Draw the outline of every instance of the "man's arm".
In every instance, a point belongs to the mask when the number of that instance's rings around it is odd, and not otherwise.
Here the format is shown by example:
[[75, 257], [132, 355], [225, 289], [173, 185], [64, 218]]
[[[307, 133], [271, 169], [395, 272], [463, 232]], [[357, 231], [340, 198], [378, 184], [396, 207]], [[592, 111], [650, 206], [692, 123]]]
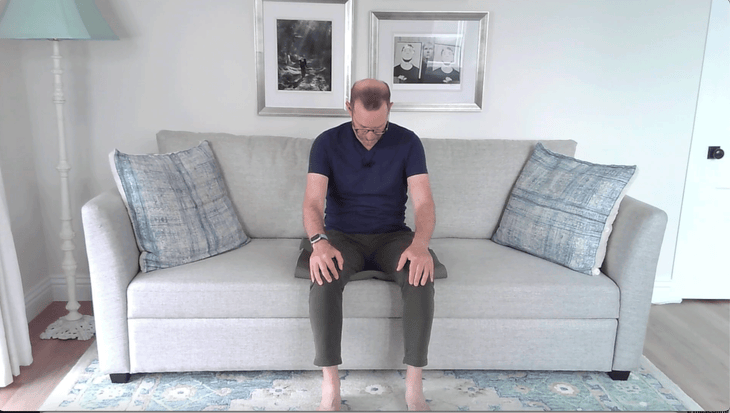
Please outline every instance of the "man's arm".
[[407, 180], [409, 190], [414, 204], [416, 225], [414, 238], [410, 246], [402, 253], [397, 268], [397, 272], [403, 268], [407, 260], [410, 260], [409, 273], [409, 283], [413, 285], [425, 285], [429, 279], [433, 282], [434, 270], [433, 258], [428, 250], [428, 246], [435, 227], [435, 207], [431, 191], [428, 173], [409, 176]]
[[[310, 238], [316, 234], [324, 233], [324, 205], [328, 181], [328, 176], [315, 173], [308, 173], [307, 178], [307, 183], [303, 205], [303, 222], [305, 230]], [[310, 257], [310, 278], [312, 282], [316, 282], [321, 285], [323, 284], [322, 277], [328, 282], [332, 281], [331, 272], [336, 280], [339, 277], [335, 263], [332, 258], [337, 258], [341, 270], [342, 270], [344, 261], [340, 252], [335, 248], [326, 240], [321, 240], [313, 245], [313, 251]]]
[[413, 243], [428, 248], [435, 226], [435, 205], [432, 196], [428, 174], [420, 174], [409, 177], [407, 181], [415, 209], [415, 218], [416, 224], [415, 235]]
[[305, 231], [310, 238], [314, 235], [320, 233], [324, 233], [324, 204], [329, 177], [315, 173], [308, 173], [303, 206], [303, 220]]

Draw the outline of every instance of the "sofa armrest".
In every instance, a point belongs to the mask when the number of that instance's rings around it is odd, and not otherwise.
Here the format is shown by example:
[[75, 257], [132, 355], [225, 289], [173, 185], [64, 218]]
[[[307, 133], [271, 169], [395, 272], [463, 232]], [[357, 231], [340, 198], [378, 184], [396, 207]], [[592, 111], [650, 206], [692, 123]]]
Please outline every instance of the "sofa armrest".
[[130, 282], [139, 272], [139, 258], [140, 254], [127, 210], [118, 192], [114, 191], [107, 191], [88, 201], [82, 208], [82, 218], [89, 266], [100, 369], [103, 373], [125, 373], [130, 371], [129, 343], [127, 321], [127, 288]]
[[613, 364], [613, 371], [630, 371], [639, 369], [649, 316], [657, 265], [667, 223], [667, 214], [662, 210], [627, 196], [622, 201], [608, 242], [606, 256], [601, 270], [618, 285], [620, 292], [620, 304], [618, 325]]

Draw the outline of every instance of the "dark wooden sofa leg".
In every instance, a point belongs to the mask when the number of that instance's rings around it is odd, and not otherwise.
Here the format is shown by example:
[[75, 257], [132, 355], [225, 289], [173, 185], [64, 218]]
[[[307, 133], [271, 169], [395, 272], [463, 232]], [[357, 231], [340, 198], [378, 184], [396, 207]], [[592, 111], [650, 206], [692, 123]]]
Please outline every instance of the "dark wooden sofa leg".
[[629, 371], [610, 371], [612, 372], [608, 372], [609, 377], [615, 381], [627, 381], [629, 377], [631, 372]]
[[130, 381], [131, 375], [130, 373], [122, 373], [120, 374], [110, 374], [110, 378], [112, 382], [113, 383], [127, 383]]

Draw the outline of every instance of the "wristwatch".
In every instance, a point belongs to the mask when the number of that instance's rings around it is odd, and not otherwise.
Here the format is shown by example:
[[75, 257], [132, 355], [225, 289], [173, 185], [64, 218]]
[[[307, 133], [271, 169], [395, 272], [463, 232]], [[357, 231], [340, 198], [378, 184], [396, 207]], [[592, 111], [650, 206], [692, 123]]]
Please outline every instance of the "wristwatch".
[[309, 239], [311, 244], [315, 244], [317, 242], [324, 239], [325, 240], [329, 239], [328, 238], [325, 234], [323, 234], [319, 233], [321, 234], [316, 234]]

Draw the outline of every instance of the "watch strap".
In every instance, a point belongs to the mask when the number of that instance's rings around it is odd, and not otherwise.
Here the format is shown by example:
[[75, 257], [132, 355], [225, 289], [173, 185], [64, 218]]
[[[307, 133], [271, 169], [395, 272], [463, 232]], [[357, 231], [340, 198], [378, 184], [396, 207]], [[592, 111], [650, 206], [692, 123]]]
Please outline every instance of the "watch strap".
[[318, 234], [316, 234], [310, 238], [310, 243], [313, 244], [321, 240], [326, 240], [329, 238], [325, 235], [327, 234], [320, 233]]

